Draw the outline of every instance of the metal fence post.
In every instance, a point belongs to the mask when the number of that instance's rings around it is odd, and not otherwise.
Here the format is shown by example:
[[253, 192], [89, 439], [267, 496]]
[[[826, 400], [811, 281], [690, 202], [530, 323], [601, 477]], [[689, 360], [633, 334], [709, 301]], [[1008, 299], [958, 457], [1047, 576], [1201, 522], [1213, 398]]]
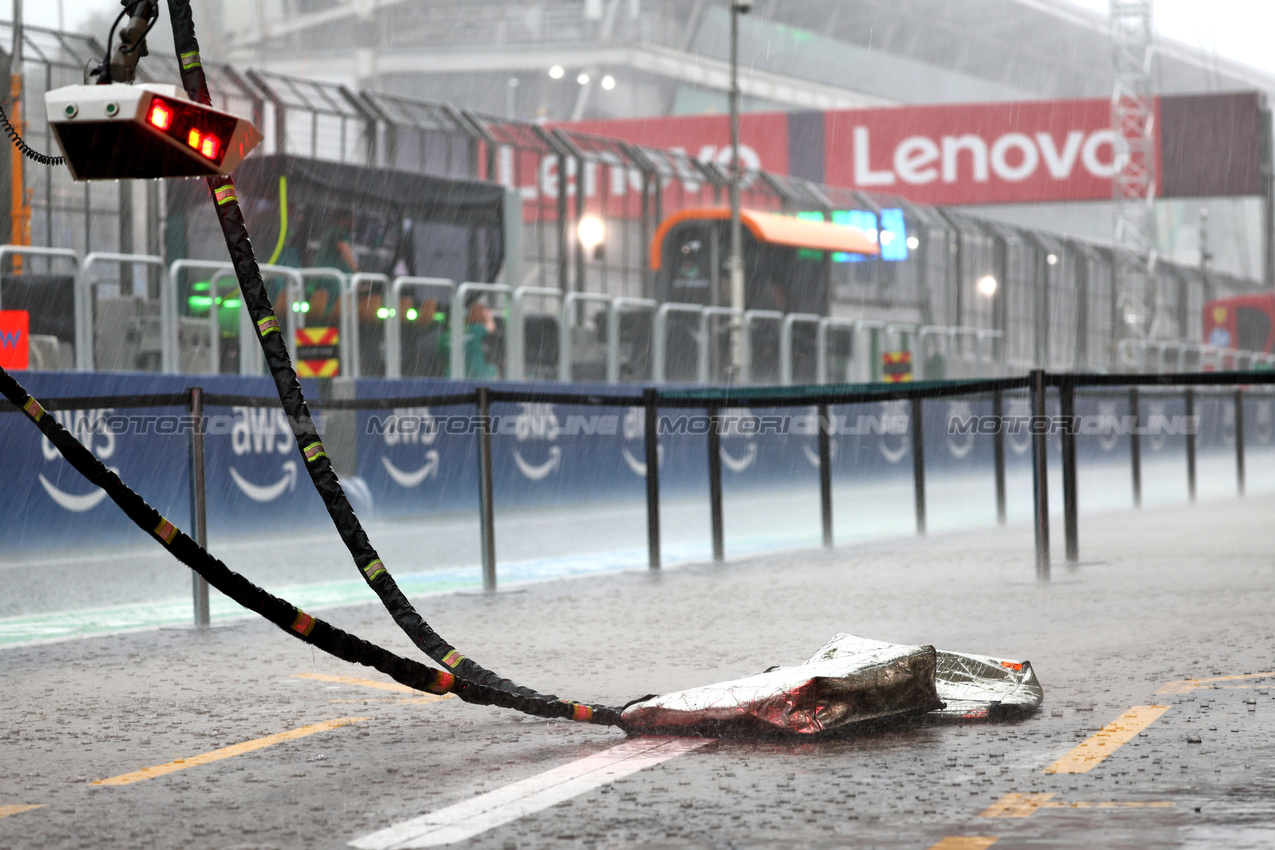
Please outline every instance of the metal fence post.
[[922, 399], [919, 395], [911, 398], [911, 422], [915, 509], [917, 533], [921, 535], [926, 534], [926, 501], [922, 413], [923, 415]]
[[477, 389], [477, 404], [479, 419], [479, 484], [482, 564], [483, 570], [483, 588], [485, 592], [495, 592], [497, 585], [494, 524], [493, 483], [491, 440], [490, 391], [486, 386]]
[[1034, 506], [1036, 557], [1036, 576], [1039, 581], [1048, 581], [1050, 577], [1050, 547], [1049, 530], [1046, 426], [1045, 428], [1047, 382], [1045, 370], [1032, 370], [1030, 374], [1032, 402], [1032, 415], [1031, 420]]
[[1140, 507], [1142, 502], [1142, 485], [1140, 439], [1140, 402], [1139, 391], [1138, 387], [1132, 387], [1129, 392], [1130, 415], [1132, 422], [1132, 428], [1130, 432], [1130, 447], [1133, 502], [1135, 507]]
[[817, 410], [819, 467], [820, 483], [821, 518], [824, 547], [830, 548], [834, 545], [833, 530], [831, 471], [831, 449], [830, 436], [833, 425], [828, 404], [819, 404]]
[[724, 541], [722, 507], [721, 456], [719, 427], [720, 423], [719, 412], [717, 406], [709, 406], [707, 410], [709, 419], [707, 439], [708, 447], [708, 459], [713, 557], [714, 561], [724, 561]]
[[1238, 387], [1235, 391], [1234, 404], [1235, 438], [1236, 456], [1237, 488], [1238, 495], [1243, 496], [1245, 492], [1245, 458], [1243, 404], [1243, 389]]
[[1185, 389], [1185, 400], [1186, 430], [1185, 436], [1186, 448], [1188, 495], [1191, 502], [1196, 501], [1197, 491], [1196, 460], [1196, 438], [1195, 429], [1191, 426], [1195, 416], [1195, 392], [1193, 386]]
[[996, 426], [993, 436], [993, 449], [995, 490], [998, 524], [1005, 525], [1007, 521], [1007, 505], [1005, 472], [1004, 415], [1004, 395], [1002, 390], [994, 390], [992, 397], [992, 413]]
[[1060, 394], [1062, 425], [1062, 463], [1066, 561], [1073, 566], [1078, 562], [1078, 504], [1076, 458], [1076, 430], [1075, 385], [1069, 381], [1060, 385]]
[[645, 473], [646, 481], [649, 570], [659, 570], [661, 566], [659, 468], [657, 406], [657, 389], [647, 388], [644, 392], [644, 415]]
[[[189, 391], [188, 411], [191, 422], [190, 457], [190, 495], [191, 525], [197, 544], [207, 549], [206, 504], [206, 483], [202, 388], [192, 386]], [[203, 577], [192, 571], [192, 584], [194, 611], [194, 622], [197, 627], [208, 627], [210, 623], [210, 604], [208, 583]]]

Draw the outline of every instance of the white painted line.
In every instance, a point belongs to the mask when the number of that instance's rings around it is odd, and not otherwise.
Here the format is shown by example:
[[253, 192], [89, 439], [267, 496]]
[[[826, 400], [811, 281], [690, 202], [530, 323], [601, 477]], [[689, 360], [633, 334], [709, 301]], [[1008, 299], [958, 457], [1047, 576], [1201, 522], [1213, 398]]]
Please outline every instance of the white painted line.
[[402, 822], [350, 842], [350, 846], [364, 850], [389, 850], [442, 846], [471, 838], [491, 829], [514, 821], [710, 743], [714, 739], [649, 736], [636, 739], [564, 766], [537, 775], [426, 815]]

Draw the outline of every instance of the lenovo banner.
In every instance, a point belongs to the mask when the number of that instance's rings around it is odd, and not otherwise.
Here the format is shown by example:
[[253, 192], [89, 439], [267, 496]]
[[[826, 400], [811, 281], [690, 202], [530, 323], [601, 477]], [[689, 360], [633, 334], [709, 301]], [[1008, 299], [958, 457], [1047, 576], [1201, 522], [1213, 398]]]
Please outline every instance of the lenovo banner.
[[[1107, 99], [1089, 99], [883, 108], [815, 113], [750, 114], [743, 117], [741, 132], [741, 158], [745, 167], [800, 177], [828, 185], [893, 195], [930, 205], [955, 205], [1103, 200], [1112, 197], [1112, 179], [1122, 168]], [[1260, 195], [1260, 158], [1263, 112], [1258, 93], [1166, 96], [1157, 100], [1157, 189], [1160, 197]], [[571, 124], [568, 128], [623, 139], [643, 146], [680, 150], [702, 161], [729, 162], [729, 119], [725, 116], [690, 116]]]

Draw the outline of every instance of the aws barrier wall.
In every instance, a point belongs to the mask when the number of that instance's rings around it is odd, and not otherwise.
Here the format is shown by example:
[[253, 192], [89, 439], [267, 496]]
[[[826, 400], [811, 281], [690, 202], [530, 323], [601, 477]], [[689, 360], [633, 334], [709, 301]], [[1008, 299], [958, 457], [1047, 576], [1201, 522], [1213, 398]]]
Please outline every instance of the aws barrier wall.
[[[327, 394], [357, 397], [313, 406], [356, 510], [368, 517], [398, 518], [478, 510], [478, 432], [473, 383], [420, 379], [366, 380]], [[496, 383], [492, 390], [522, 393], [527, 401], [492, 403], [494, 508], [573, 506], [645, 498], [645, 419], [638, 395], [631, 405], [566, 404], [542, 396], [565, 391], [584, 401], [614, 390], [613, 386]], [[1130, 502], [1187, 496], [1194, 463], [1234, 456], [1237, 430], [1250, 450], [1275, 446], [1275, 399], [1256, 388], [1244, 394], [1238, 423], [1235, 391], [1196, 390], [1189, 413], [1183, 391], [1143, 389], [1135, 398], [1125, 388], [1083, 388], [1076, 393], [1077, 451], [1087, 471], [1103, 464], [1129, 483]], [[190, 422], [183, 397], [191, 378], [134, 374], [30, 373], [30, 390], [103, 461], [161, 511], [185, 522], [190, 515]], [[326, 526], [326, 513], [314, 490], [300, 479], [300, 459], [268, 378], [200, 377], [206, 397], [205, 439], [208, 526], [212, 536]], [[923, 462], [917, 474], [911, 400], [876, 401], [831, 406], [830, 471], [838, 489], [920, 480], [916, 508], [923, 528], [925, 478], [966, 478], [968, 501], [986, 502], [986, 517], [996, 517], [995, 438], [986, 424], [994, 412], [992, 396], [986, 395], [922, 399]], [[0, 545], [6, 553], [146, 540], [98, 490], [89, 485], [18, 414], [0, 415]], [[819, 452], [815, 408], [753, 408], [722, 409], [719, 459], [725, 494], [754, 490], [819, 490]], [[708, 417], [703, 409], [662, 407], [659, 411], [660, 490], [667, 498], [708, 494]], [[1031, 469], [1030, 429], [1011, 425], [1031, 415], [1028, 393], [1011, 391], [1002, 397], [1002, 449], [1011, 482]], [[1198, 432], [1189, 451], [1183, 423], [1188, 415], [1198, 416]], [[162, 406], [136, 407], [139, 397], [173, 396]], [[1053, 462], [1058, 463], [1059, 434], [1048, 437]], [[776, 501], [776, 522], [784, 522], [785, 501]], [[76, 399], [72, 409], [57, 409], [56, 399]], [[319, 388], [307, 380], [306, 393], [318, 399]], [[1059, 401], [1051, 396], [1047, 412], [1056, 416]], [[1268, 474], [1255, 466], [1249, 478]]]

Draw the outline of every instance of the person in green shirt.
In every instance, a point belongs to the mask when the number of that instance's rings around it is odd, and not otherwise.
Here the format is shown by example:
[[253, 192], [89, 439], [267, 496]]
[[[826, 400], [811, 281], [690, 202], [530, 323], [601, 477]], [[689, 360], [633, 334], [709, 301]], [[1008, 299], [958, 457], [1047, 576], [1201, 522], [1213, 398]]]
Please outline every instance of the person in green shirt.
[[[335, 268], [347, 274], [358, 272], [358, 262], [352, 246], [354, 221], [353, 212], [342, 210], [322, 233], [315, 260], [318, 268]], [[314, 326], [334, 325], [339, 318], [340, 300], [340, 282], [334, 278], [315, 277], [310, 279], [309, 284], [313, 289], [309, 296], [310, 308], [307, 324]]]
[[464, 357], [466, 377], [473, 379], [489, 379], [498, 377], [498, 368], [486, 360], [483, 344], [486, 337], [496, 331], [496, 325], [490, 309], [480, 300], [471, 305], [467, 319], [464, 346]]

